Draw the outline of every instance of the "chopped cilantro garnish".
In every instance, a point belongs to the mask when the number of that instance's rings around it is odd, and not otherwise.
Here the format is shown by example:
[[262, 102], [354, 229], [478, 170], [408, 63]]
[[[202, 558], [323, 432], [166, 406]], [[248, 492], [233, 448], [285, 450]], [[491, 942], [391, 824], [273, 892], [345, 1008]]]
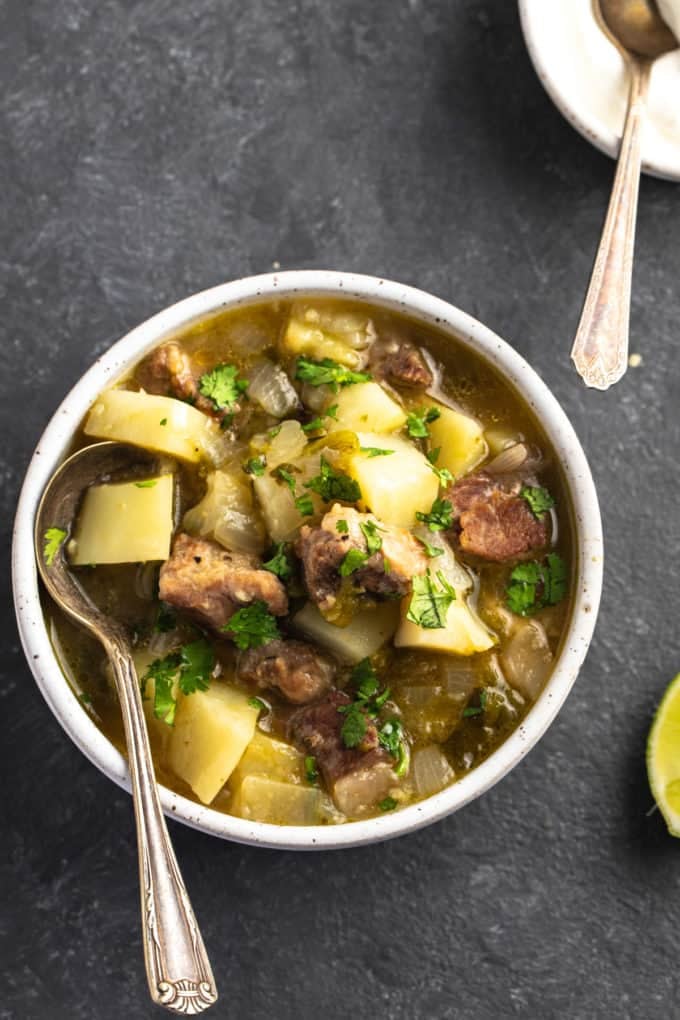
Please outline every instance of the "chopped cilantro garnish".
[[442, 413], [437, 407], [433, 407], [416, 410], [408, 414], [406, 426], [408, 434], [413, 438], [429, 438], [429, 432], [427, 425], [438, 419]]
[[395, 768], [396, 774], [401, 777], [407, 772], [409, 761], [408, 750], [404, 736], [403, 726], [400, 720], [396, 718], [392, 718], [383, 723], [378, 732], [379, 744], [389, 752], [397, 761]]
[[450, 501], [446, 499], [436, 499], [428, 513], [417, 512], [416, 516], [418, 520], [428, 525], [430, 531], [435, 532], [445, 530], [451, 527], [453, 523], [453, 507]]
[[383, 812], [388, 812], [394, 810], [398, 805], [398, 801], [394, 797], [388, 796], [381, 800], [378, 804], [379, 809]]
[[44, 543], [43, 556], [48, 567], [51, 567], [58, 552], [67, 536], [67, 532], [59, 528], [51, 527], [45, 531], [44, 538]]
[[90, 694], [82, 690], [79, 694], [79, 700], [85, 705], [90, 705], [92, 702], [92, 698]]
[[145, 696], [146, 686], [150, 679], [154, 681], [154, 716], [170, 725], [174, 724], [176, 708], [175, 685], [186, 695], [208, 689], [215, 662], [214, 652], [209, 642], [203, 638], [181, 648], [179, 652], [175, 652], [153, 661], [141, 681], [142, 696]]
[[428, 569], [425, 575], [415, 576], [412, 581], [413, 590], [407, 614], [408, 620], [425, 629], [440, 629], [446, 627], [446, 619], [449, 607], [456, 598], [455, 590], [439, 570], [437, 577], [440, 586], [438, 588]]
[[324, 502], [340, 501], [347, 502], [357, 502], [361, 497], [361, 492], [358, 482], [346, 475], [335, 471], [322, 455], [320, 459], [320, 473], [305, 483], [305, 487], [320, 495]]
[[304, 432], [313, 432], [318, 431], [324, 428], [323, 418], [317, 416], [304, 425], [302, 427]]
[[285, 483], [293, 494], [295, 493], [296, 485], [296, 481], [292, 473], [288, 468], [292, 468], [292, 465], [285, 466], [283, 465], [279, 465], [270, 473], [277, 479]]
[[296, 378], [313, 386], [330, 385], [335, 393], [342, 386], [370, 381], [371, 377], [368, 373], [356, 372], [328, 358], [317, 361], [302, 356], [298, 359], [296, 369]]
[[304, 760], [305, 777], [310, 784], [316, 784], [319, 778], [319, 774], [315, 756], [307, 755]]
[[539, 520], [543, 519], [546, 512], [555, 506], [555, 500], [546, 488], [537, 486], [524, 486], [520, 492], [520, 496], [526, 501], [535, 517]]
[[295, 507], [302, 516], [310, 516], [314, 514], [314, 508], [312, 499], [309, 494], [304, 494], [294, 499]]
[[269, 707], [266, 702], [262, 699], [255, 696], [248, 699], [248, 704], [252, 707], [256, 709], [261, 712], [265, 712], [269, 711]]
[[430, 450], [426, 455], [427, 459], [433, 466], [437, 461], [441, 452], [441, 447], [437, 447]]
[[247, 460], [243, 467], [245, 473], [256, 477], [260, 477], [264, 475], [266, 460], [264, 454]]
[[172, 608], [166, 603], [161, 601], [159, 605], [156, 621], [154, 626], [154, 630], [161, 633], [169, 632], [175, 628], [177, 623], [176, 616]]
[[565, 598], [567, 587], [567, 571], [563, 560], [556, 554], [549, 554], [543, 562], [533, 561], [522, 563], [515, 567], [511, 573], [509, 583], [506, 589], [506, 604], [511, 611], [522, 616], [528, 616], [548, 606], [557, 604]]
[[164, 418], [159, 421], [160, 426], [166, 426], [167, 424], [167, 418]]
[[417, 535], [415, 535], [416, 540], [423, 545], [426, 555], [430, 558], [435, 558], [443, 555], [444, 549], [431, 544], [426, 540]]
[[260, 646], [278, 638], [280, 634], [275, 617], [269, 611], [264, 601], [257, 601], [236, 611], [229, 620], [221, 629], [229, 634], [238, 648], [242, 650]]
[[464, 718], [476, 717], [482, 714], [486, 710], [487, 694], [486, 690], [481, 690], [479, 696], [479, 705], [477, 706], [469, 705], [464, 709], [462, 714]]
[[282, 425], [278, 425], [273, 427], [268, 431], [267, 435], [269, 439], [275, 438], [281, 431]]
[[367, 454], [369, 458], [373, 458], [377, 457], [390, 455], [396, 452], [395, 450], [375, 447], [360, 447], [360, 452]]
[[237, 366], [223, 363], [218, 365], [211, 371], [202, 375], [199, 384], [200, 393], [213, 401], [215, 408], [220, 409], [231, 409], [242, 393], [246, 390], [248, 385], [247, 381], [238, 379], [237, 375], [238, 371]]
[[366, 553], [359, 549], [353, 548], [347, 552], [341, 563], [338, 571], [341, 577], [348, 577], [359, 569], [365, 564], [369, 557], [368, 553]]
[[327, 408], [325, 412], [324, 411], [324, 416], [332, 419], [337, 421], [337, 416], [339, 404], [334, 404]]
[[366, 541], [368, 555], [370, 556], [378, 552], [382, 547], [382, 539], [378, 533], [381, 530], [375, 522], [369, 520], [360, 523], [359, 527]]
[[345, 519], [341, 519], [336, 522], [336, 529], [338, 533], [345, 534], [349, 534], [349, 527], [347, 522]]
[[135, 486], [141, 488], [150, 488], [154, 487], [157, 483], [157, 479], [149, 479], [144, 481], [134, 482]]
[[194, 642], [183, 646], [181, 650], [181, 660], [179, 680], [180, 688], [186, 696], [199, 690], [203, 691], [209, 689], [210, 677], [215, 665], [215, 656], [212, 646], [204, 637]]
[[369, 658], [364, 658], [354, 666], [351, 672], [350, 679], [357, 693], [357, 697], [363, 700], [372, 698], [377, 692], [379, 688], [379, 683], [377, 675], [371, 663]]
[[275, 552], [271, 559], [263, 563], [263, 568], [274, 574], [282, 580], [286, 580], [291, 576], [293, 571], [286, 545], [284, 542], [278, 542], [275, 547]]
[[445, 467], [440, 468], [430, 461], [429, 465], [434, 474], [437, 476], [440, 486], [444, 487], [454, 481], [454, 475]]
[[366, 735], [368, 720], [365, 712], [360, 703], [354, 702], [347, 706], [342, 706], [347, 710], [344, 712], [345, 718], [341, 730], [341, 736], [345, 747], [351, 749], [356, 747], [361, 744]]

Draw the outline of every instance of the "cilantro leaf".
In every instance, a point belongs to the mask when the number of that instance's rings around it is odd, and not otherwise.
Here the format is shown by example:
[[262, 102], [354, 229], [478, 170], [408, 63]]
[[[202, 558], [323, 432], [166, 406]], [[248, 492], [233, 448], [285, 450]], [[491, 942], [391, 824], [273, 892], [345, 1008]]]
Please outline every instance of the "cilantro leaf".
[[347, 502], [355, 502], [361, 499], [361, 491], [358, 482], [346, 475], [335, 471], [322, 454], [320, 458], [320, 473], [305, 483], [305, 487], [317, 493], [324, 502], [342, 501]]
[[438, 479], [440, 486], [444, 487], [454, 481], [454, 476], [446, 467], [439, 468], [433, 463], [429, 461], [429, 466]]
[[43, 556], [48, 567], [51, 567], [58, 552], [67, 536], [67, 532], [59, 528], [51, 527], [45, 531], [44, 538], [44, 543]]
[[293, 570], [286, 546], [285, 542], [277, 542], [275, 548], [275, 552], [271, 559], [263, 563], [263, 568], [272, 573], [284, 581], [292, 575]]
[[312, 498], [308, 493], [295, 498], [294, 504], [299, 513], [303, 516], [310, 516], [314, 514], [314, 508]]
[[223, 363], [217, 365], [213, 370], [201, 376], [199, 383], [199, 390], [202, 395], [212, 400], [216, 409], [230, 409], [235, 405], [241, 394], [245, 392], [248, 385], [247, 381], [238, 379], [237, 375], [238, 371], [236, 365]]
[[367, 454], [369, 458], [372, 458], [391, 455], [397, 451], [390, 449], [374, 447], [360, 447], [360, 452]]
[[162, 418], [159, 423], [161, 427], [162, 426], [166, 426], [167, 424], [167, 418]]
[[154, 716], [170, 725], [174, 724], [176, 704], [174, 689], [181, 662], [181, 655], [177, 653], [171, 653], [163, 658], [154, 660], [149, 666], [145, 674], [140, 681], [142, 697], [146, 697], [146, 688], [149, 680], [153, 680], [154, 684], [153, 704]]
[[360, 523], [359, 527], [366, 541], [368, 555], [370, 556], [381, 550], [383, 544], [382, 539], [378, 533], [381, 530], [375, 522], [369, 520]]
[[320, 416], [314, 418], [302, 427], [304, 432], [314, 432], [322, 430], [325, 430], [324, 419], [329, 418], [335, 420], [337, 420], [338, 405], [337, 404], [330, 407]]
[[468, 705], [463, 711], [462, 716], [465, 718], [476, 717], [483, 714], [486, 708], [487, 696], [486, 690], [481, 690], [479, 696], [479, 705]]
[[453, 524], [453, 507], [450, 501], [446, 499], [436, 499], [428, 513], [416, 512], [416, 516], [418, 520], [428, 525], [430, 531], [435, 532], [449, 529]]
[[564, 562], [557, 554], [551, 553], [543, 562], [533, 561], [522, 563], [515, 567], [511, 573], [509, 583], [506, 589], [506, 604], [511, 611], [522, 616], [528, 616], [547, 606], [558, 604], [567, 595], [567, 570]]
[[440, 629], [446, 627], [446, 619], [449, 607], [456, 598], [455, 590], [439, 570], [437, 577], [441, 587], [437, 587], [428, 569], [425, 575], [415, 576], [412, 581], [413, 590], [406, 619], [425, 629]]
[[215, 665], [215, 656], [212, 646], [204, 637], [194, 642], [183, 646], [181, 650], [181, 656], [179, 684], [183, 694], [188, 695], [194, 693], [198, 690], [204, 691], [209, 688], [211, 675]]
[[[276, 479], [287, 485], [293, 495], [295, 494], [296, 486], [296, 481], [291, 471], [295, 470], [292, 465], [278, 465], [271, 473]], [[292, 470], [288, 470], [290, 467]]]
[[139, 488], [150, 488], [155, 487], [157, 483], [157, 479], [147, 479], [147, 480], [135, 482], [135, 486]]
[[395, 768], [396, 774], [401, 777], [408, 771], [409, 759], [408, 748], [405, 740], [403, 726], [400, 720], [396, 718], [392, 718], [385, 721], [378, 731], [379, 744], [389, 752], [397, 761]]
[[433, 466], [437, 461], [441, 452], [441, 446], [431, 449], [426, 455], [427, 459]]
[[253, 696], [248, 699], [248, 704], [252, 707], [256, 709], [261, 712], [265, 712], [269, 711], [269, 707], [265, 701], [259, 697]]
[[317, 361], [301, 356], [297, 362], [295, 378], [314, 386], [328, 385], [332, 387], [333, 392], [337, 392], [339, 387], [359, 383], [367, 382], [371, 380], [370, 374], [354, 371], [328, 358]]
[[257, 601], [236, 611], [221, 629], [229, 634], [238, 648], [244, 650], [254, 647], [258, 647], [280, 637], [278, 626], [275, 618], [269, 611], [264, 601]]
[[243, 466], [244, 473], [257, 477], [262, 477], [264, 474], [266, 463], [266, 458], [261, 454], [260, 456], [249, 458]]
[[311, 755], [307, 755], [304, 760], [305, 777], [310, 784], [316, 784], [319, 778], [319, 774], [315, 757]]
[[369, 558], [368, 554], [359, 549], [353, 548], [348, 551], [344, 557], [341, 563], [338, 571], [341, 577], [348, 577], [362, 567]]
[[417, 535], [414, 535], [417, 541], [423, 545], [426, 555], [430, 558], [435, 558], [444, 554], [444, 549], [431, 544], [426, 540]]
[[433, 406], [429, 408], [424, 408], [410, 412], [407, 416], [406, 428], [409, 436], [413, 438], [429, 438], [429, 432], [427, 425], [438, 419], [442, 412], [437, 408]]
[[351, 672], [350, 679], [357, 692], [357, 697], [363, 700], [367, 700], [373, 697], [377, 692], [379, 688], [379, 683], [377, 675], [371, 663], [369, 658], [364, 658], [354, 666]]
[[345, 534], [349, 534], [349, 527], [347, 521], [343, 519], [339, 519], [336, 523], [336, 529], [338, 533]]
[[555, 506], [555, 500], [546, 488], [538, 486], [524, 486], [520, 492], [520, 496], [526, 501], [530, 508], [532, 513], [538, 520], [542, 520], [547, 512]]
[[398, 801], [394, 797], [388, 796], [381, 800], [378, 804], [380, 811], [384, 812], [388, 812], [394, 810], [398, 805]]
[[346, 707], [345, 718], [341, 730], [341, 735], [344, 745], [349, 749], [359, 746], [366, 736], [367, 728], [367, 717], [360, 704], [354, 702]]

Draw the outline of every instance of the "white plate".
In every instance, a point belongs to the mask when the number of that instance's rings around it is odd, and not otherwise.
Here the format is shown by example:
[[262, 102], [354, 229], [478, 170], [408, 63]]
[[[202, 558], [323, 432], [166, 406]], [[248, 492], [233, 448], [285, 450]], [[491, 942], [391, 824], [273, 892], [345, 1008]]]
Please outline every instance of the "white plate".
[[[587, 140], [612, 157], [617, 157], [624, 120], [628, 89], [628, 75], [623, 57], [598, 26], [593, 13], [591, 0], [519, 0], [522, 27], [530, 55], [539, 78], [549, 95], [566, 118]], [[643, 142], [643, 169], [654, 176], [680, 181], [680, 48], [658, 60], [654, 66], [649, 97], [649, 118]]]

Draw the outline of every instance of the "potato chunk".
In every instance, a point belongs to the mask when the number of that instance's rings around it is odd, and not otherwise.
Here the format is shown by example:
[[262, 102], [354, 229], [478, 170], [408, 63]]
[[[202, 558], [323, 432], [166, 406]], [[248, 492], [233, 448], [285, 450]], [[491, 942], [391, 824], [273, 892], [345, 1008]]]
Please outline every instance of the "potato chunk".
[[244, 779], [234, 797], [231, 808], [233, 814], [246, 819], [280, 825], [313, 825], [321, 820], [322, 793], [318, 788], [300, 786], [274, 780], [262, 775], [252, 774]]
[[241, 784], [249, 775], [263, 775], [283, 783], [298, 784], [303, 781], [304, 769], [304, 756], [292, 746], [256, 730], [252, 740], [231, 776], [229, 786], [235, 792]]
[[357, 613], [348, 626], [340, 627], [327, 622], [317, 608], [310, 601], [293, 618], [292, 622], [295, 628], [346, 662], [353, 664], [374, 654], [392, 637], [399, 623], [399, 605], [394, 602], [384, 604], [373, 609], [366, 609]]
[[374, 382], [365, 382], [344, 387], [339, 394], [332, 397], [330, 403], [338, 405], [336, 417], [337, 428], [358, 431], [382, 433], [392, 432], [401, 428], [406, 423], [406, 414], [400, 405], [390, 397], [380, 385]]
[[174, 728], [169, 751], [169, 763], [174, 772], [189, 785], [203, 803], [209, 804], [229, 778], [253, 737], [259, 710], [249, 703], [248, 696], [239, 690], [213, 681], [209, 689], [181, 697], [177, 709]]
[[85, 433], [100, 439], [120, 441], [150, 449], [191, 462], [197, 462], [205, 458], [212, 459], [212, 453], [220, 435], [219, 426], [215, 421], [187, 403], [173, 398], [117, 389], [112, 389], [102, 393], [91, 409], [84, 427]]
[[403, 600], [403, 618], [394, 638], [394, 647], [408, 647], [428, 651], [435, 651], [467, 656], [487, 650], [496, 643], [496, 638], [467, 604], [460, 597], [450, 605], [447, 615], [445, 627], [436, 629], [426, 629], [406, 619], [410, 599], [410, 595]]
[[399, 436], [370, 433], [358, 433], [360, 447], [388, 449], [394, 451], [388, 455], [371, 456], [364, 452], [357, 452], [350, 460], [349, 473], [358, 481], [362, 494], [361, 509], [368, 509], [378, 518], [388, 524], [409, 528], [416, 524], [416, 512], [428, 512], [439, 491], [438, 479], [424, 455], [411, 443]]
[[74, 538], [68, 547], [69, 562], [75, 566], [163, 560], [169, 558], [173, 524], [173, 475], [169, 474], [144, 481], [91, 486], [86, 492], [82, 509], [79, 515]]
[[318, 360], [329, 358], [352, 369], [361, 369], [367, 360], [367, 350], [375, 338], [375, 330], [371, 319], [362, 314], [341, 309], [311, 306], [300, 302], [293, 307], [290, 319], [282, 341], [283, 353], [289, 355], [303, 355]]
[[446, 468], [456, 477], [466, 474], [484, 460], [488, 453], [488, 447], [482, 427], [475, 418], [441, 405], [439, 417], [429, 425], [429, 449], [441, 448], [437, 461], [437, 467]]

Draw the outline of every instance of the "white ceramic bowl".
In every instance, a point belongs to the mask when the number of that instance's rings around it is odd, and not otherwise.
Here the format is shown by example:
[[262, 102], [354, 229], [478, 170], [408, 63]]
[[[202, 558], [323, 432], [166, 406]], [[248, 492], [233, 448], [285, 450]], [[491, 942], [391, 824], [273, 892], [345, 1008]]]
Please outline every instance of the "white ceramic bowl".
[[601, 593], [603, 561], [601, 521], [596, 493], [584, 452], [565, 414], [544, 383], [517, 352], [486, 327], [453, 306], [422, 291], [377, 278], [336, 272], [298, 271], [241, 279], [194, 295], [157, 314], [121, 339], [88, 370], [56, 411], [39, 442], [28, 470], [17, 509], [13, 546], [13, 585], [19, 629], [26, 657], [46, 701], [69, 736], [97, 767], [123, 788], [130, 790], [126, 761], [94, 724], [65, 681], [51, 646], [41, 610], [32, 543], [34, 517], [43, 488], [69, 448], [73, 433], [98, 393], [112, 384], [153, 347], [208, 315], [224, 308], [247, 305], [267, 298], [295, 295], [356, 297], [408, 315], [450, 333], [494, 365], [508, 381], [520, 391], [539, 417], [562, 463], [576, 518], [576, 577], [573, 609], [563, 647], [548, 684], [520, 727], [483, 763], [450, 787], [424, 801], [391, 814], [337, 826], [291, 827], [245, 821], [196, 804], [164, 787], [159, 790], [165, 812], [191, 826], [220, 837], [254, 845], [298, 849], [334, 848], [369, 843], [406, 833], [445, 817], [484, 792], [513, 768], [543, 734], [556, 715], [575, 680], [591, 640]]
[[[596, 21], [591, 0], [519, 0], [522, 27], [531, 59], [541, 82], [555, 104], [570, 123], [592, 144], [615, 159], [618, 155], [628, 97], [629, 77], [622, 54], [603, 33]], [[648, 100], [648, 121], [643, 140], [643, 170], [652, 175], [673, 180], [680, 179], [680, 48], [655, 62]]]

